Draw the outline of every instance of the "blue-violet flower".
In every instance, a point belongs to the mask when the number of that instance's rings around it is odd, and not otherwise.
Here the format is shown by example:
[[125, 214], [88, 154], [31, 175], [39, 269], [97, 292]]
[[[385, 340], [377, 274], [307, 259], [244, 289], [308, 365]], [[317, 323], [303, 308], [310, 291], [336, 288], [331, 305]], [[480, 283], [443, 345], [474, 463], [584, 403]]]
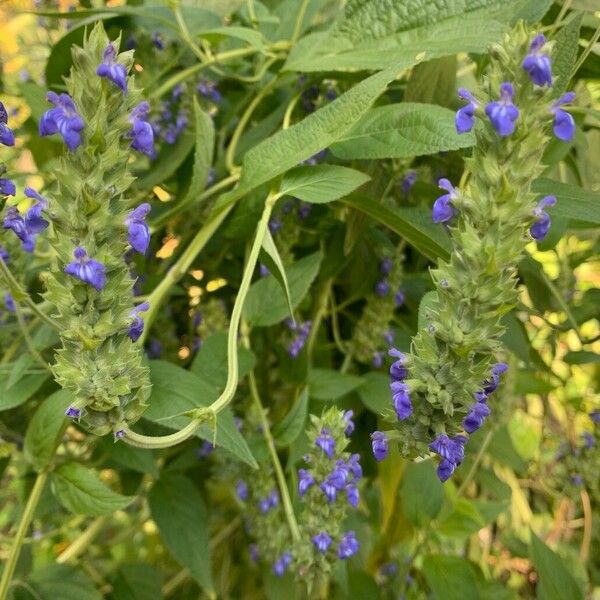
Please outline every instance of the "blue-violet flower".
[[40, 120], [39, 127], [39, 132], [40, 136], [47, 136], [59, 133], [70, 151], [76, 150], [82, 143], [82, 137], [80, 132], [84, 129], [84, 121], [78, 113], [72, 98], [66, 93], [57, 94], [51, 91], [47, 92], [47, 100], [55, 106], [55, 108], [50, 109], [43, 114]]
[[514, 131], [519, 114], [518, 108], [513, 104], [514, 90], [512, 84], [508, 82], [503, 82], [500, 87], [500, 100], [488, 103], [485, 108], [485, 112], [498, 134], [503, 137], [510, 135]]

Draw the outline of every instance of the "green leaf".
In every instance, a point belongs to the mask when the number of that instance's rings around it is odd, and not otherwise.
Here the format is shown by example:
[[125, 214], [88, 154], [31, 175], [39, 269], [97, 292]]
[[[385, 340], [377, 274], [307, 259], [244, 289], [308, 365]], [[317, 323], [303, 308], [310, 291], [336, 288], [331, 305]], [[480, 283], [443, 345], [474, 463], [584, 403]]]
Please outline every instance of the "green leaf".
[[63, 389], [56, 392], [43, 401], [34, 414], [28, 426], [24, 443], [24, 455], [26, 459], [33, 467], [38, 472], [44, 469], [50, 462], [60, 441], [59, 437], [65, 424], [65, 411], [73, 400], [71, 394]]
[[283, 446], [287, 446], [294, 442], [303, 431], [308, 412], [308, 388], [304, 388], [296, 401], [284, 419], [273, 428], [273, 435], [278, 445]]
[[[184, 414], [196, 408], [210, 405], [219, 395], [218, 389], [188, 371], [169, 362], [155, 360], [150, 362], [151, 379], [153, 386], [148, 408], [143, 417], [165, 427], [177, 430], [185, 426], [190, 421]], [[244, 438], [237, 429], [230, 409], [225, 409], [218, 413], [216, 443], [250, 466], [256, 468], [257, 464]], [[197, 437], [212, 442], [214, 433], [206, 422], [198, 429]]]
[[432, 307], [433, 307], [437, 304], [438, 296], [436, 291], [428, 291], [422, 298], [419, 304], [418, 315], [418, 329], [420, 330], [426, 328], [430, 321], [429, 313]]
[[129, 497], [118, 494], [109, 488], [101, 481], [96, 473], [79, 463], [71, 462], [60, 465], [54, 470], [52, 478], [58, 498], [67, 509], [76, 514], [95, 516], [110, 514], [125, 507], [133, 501], [134, 497]]
[[364, 383], [364, 379], [358, 376], [327, 369], [322, 369], [316, 368], [310, 370], [308, 375], [309, 393], [310, 397], [320, 400], [334, 400], [344, 396], [358, 388]]
[[105, 437], [98, 446], [100, 451], [107, 456], [108, 460], [113, 462], [120, 466], [140, 473], [147, 474], [154, 478], [158, 477], [159, 473], [152, 450], [139, 448], [124, 444], [115, 443], [110, 437]]
[[28, 400], [42, 385], [48, 378], [48, 374], [35, 374], [27, 375], [22, 378], [15, 384], [8, 388], [9, 378], [8, 374], [0, 374], [0, 411], [7, 410], [19, 406]]
[[165, 545], [180, 564], [189, 570], [193, 578], [208, 592], [212, 592], [211, 559], [208, 532], [208, 516], [202, 496], [189, 479], [177, 474], [164, 474], [153, 486], [148, 497], [151, 515], [157, 525]]
[[392, 404], [389, 376], [376, 372], [368, 372], [363, 376], [364, 384], [359, 387], [357, 391], [362, 403], [370, 410], [376, 414], [381, 414], [384, 409], [391, 408]]
[[195, 136], [194, 158], [192, 180], [184, 196], [179, 202], [186, 204], [194, 201], [199, 194], [206, 188], [210, 169], [212, 164], [214, 151], [214, 125], [210, 116], [201, 109], [196, 98], [194, 98]]
[[424, 527], [437, 516], [442, 507], [444, 500], [444, 493], [443, 486], [436, 474], [433, 461], [427, 460], [417, 463], [409, 463], [402, 477], [401, 496], [403, 511], [408, 521], [416, 527]]
[[[202, 344], [191, 366], [190, 371], [206, 383], [218, 389], [224, 388], [226, 384], [228, 372], [227, 357], [227, 332], [223, 331], [214, 334], [202, 341]], [[256, 358], [252, 351], [241, 346], [238, 350], [238, 361], [239, 381], [250, 371], [256, 363]]]
[[327, 147], [342, 136], [364, 113], [381, 93], [385, 91], [387, 84], [395, 78], [397, 71], [390, 69], [373, 75], [362, 81], [334, 101], [313, 113], [300, 122], [284, 130], [280, 130], [247, 152], [244, 158], [242, 175], [239, 186], [233, 193], [236, 197], [240, 197], [249, 191], [296, 166], [301, 162]]
[[429, 104], [403, 102], [374, 108], [368, 111], [359, 122], [342, 136], [330, 149], [340, 159], [366, 159], [405, 158], [433, 154], [443, 151], [455, 150], [472, 146], [475, 142], [474, 133], [458, 135], [455, 126], [455, 112], [443, 107]]
[[[284, 293], [275, 277], [268, 276], [258, 280], [251, 285], [244, 306], [244, 317], [251, 326], [269, 326], [279, 323], [288, 315], [288, 304]], [[309, 290], [312, 283], [317, 276], [322, 258], [322, 254], [318, 252], [301, 259], [287, 268], [287, 276], [293, 308], [297, 307]]]
[[286, 297], [287, 307], [289, 316], [293, 319], [294, 315], [293, 316], [294, 309], [292, 301], [291, 294], [284, 266], [270, 231], [267, 227], [262, 243], [262, 248], [270, 259], [267, 265], [271, 273], [278, 281]]
[[95, 587], [93, 583], [84, 572], [68, 565], [60, 564], [51, 564], [32, 572], [27, 577], [27, 586], [15, 586], [15, 600], [102, 600], [103, 596]]
[[132, 563], [122, 565], [111, 582], [112, 586], [112, 591], [110, 595], [110, 600], [162, 600], [163, 596], [161, 592], [161, 576], [155, 567], [144, 563]]
[[570, 351], [565, 354], [562, 360], [566, 363], [575, 365], [595, 363], [600, 362], [600, 354], [590, 351], [585, 351]]
[[531, 533], [530, 556], [540, 579], [536, 591], [536, 597], [540, 600], [583, 600], [584, 596], [576, 581], [565, 567], [563, 559], [542, 542], [532, 531]]
[[266, 53], [267, 48], [266, 47], [267, 41], [260, 32], [250, 28], [235, 26], [228, 26], [226, 27], [220, 27], [208, 30], [202, 32], [202, 36], [212, 41], [219, 41], [219, 39], [228, 37], [241, 40], [246, 42], [262, 53]]
[[457, 86], [456, 81], [457, 60], [455, 56], [449, 56], [420, 63], [412, 70], [403, 100], [407, 102], [416, 102], [451, 107], [455, 104]]
[[345, 167], [334, 165], [300, 166], [287, 172], [284, 177], [280, 189], [280, 194], [293, 196], [310, 203], [317, 204], [331, 202], [349, 194], [370, 180], [369, 176], [359, 171]]
[[566, 91], [572, 76], [572, 72], [576, 61], [579, 47], [579, 37], [581, 25], [584, 13], [574, 14], [567, 24], [561, 28], [555, 38], [556, 45], [552, 61], [552, 72], [555, 79], [553, 85], [553, 95], [557, 98]]
[[395, 232], [426, 257], [435, 262], [440, 258], [446, 260], [449, 256], [450, 243], [448, 237], [441, 228], [435, 225], [431, 219], [431, 212], [420, 207], [398, 208], [386, 206], [375, 200], [364, 196], [353, 195], [342, 200], [343, 203], [357, 209], [366, 214]]
[[557, 204], [549, 209], [550, 216], [562, 217], [589, 224], [597, 225], [600, 224], [600, 194], [579, 187], [571, 184], [567, 184], [544, 178], [540, 178], [533, 183], [532, 190], [536, 193], [542, 195], [554, 195], [557, 199]]

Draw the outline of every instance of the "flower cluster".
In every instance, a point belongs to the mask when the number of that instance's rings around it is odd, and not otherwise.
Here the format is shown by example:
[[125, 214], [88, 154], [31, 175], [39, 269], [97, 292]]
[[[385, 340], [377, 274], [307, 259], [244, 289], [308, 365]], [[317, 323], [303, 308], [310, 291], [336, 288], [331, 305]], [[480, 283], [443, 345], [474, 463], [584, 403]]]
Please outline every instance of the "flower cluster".
[[304, 347], [310, 333], [312, 321], [308, 320], [301, 323], [296, 323], [291, 319], [286, 320], [286, 325], [290, 331], [294, 334], [294, 337], [288, 346], [288, 353], [292, 359], [296, 359]]
[[575, 126], [571, 115], [560, 107], [574, 99], [572, 92], [553, 102], [551, 48], [542, 35], [532, 36], [521, 23], [506, 38], [502, 46], [492, 46], [491, 59], [482, 89], [489, 90], [487, 97], [459, 88], [459, 96], [465, 103], [456, 114], [456, 128], [459, 133], [471, 131], [480, 119], [473, 156], [467, 161], [463, 185], [455, 187], [448, 179], [439, 179], [439, 185], [446, 192], [434, 202], [432, 220], [445, 226], [451, 242], [450, 258], [431, 271], [437, 292], [422, 312], [426, 324], [414, 338], [410, 353], [403, 354], [392, 348], [391, 384], [392, 408], [383, 415], [397, 431], [392, 435], [376, 431], [372, 437], [374, 455], [379, 460], [386, 456], [389, 439], [398, 440], [401, 454], [408, 457], [426, 456], [432, 451], [440, 457], [438, 475], [442, 481], [447, 480], [463, 459], [468, 435], [479, 429], [490, 414], [489, 400], [507, 366], [502, 363], [494, 364], [494, 355], [501, 350], [500, 338], [505, 330], [500, 319], [516, 302], [516, 267], [528, 242], [532, 239], [542, 240], [550, 228], [550, 217], [545, 210], [557, 201], [551, 195], [536, 203], [531, 184], [540, 171], [542, 154], [549, 140], [544, 124], [551, 125], [557, 138], [567, 140], [573, 137]]
[[35, 201], [23, 216], [13, 210], [5, 217], [4, 226], [13, 230], [25, 246], [52, 223], [52, 233], [48, 238], [56, 256], [55, 265], [45, 279], [47, 300], [55, 307], [55, 319], [60, 326], [61, 348], [52, 369], [57, 382], [72, 393], [74, 401], [65, 414], [78, 419], [91, 431], [100, 435], [113, 431], [116, 438], [122, 438], [124, 426], [137, 420], [143, 411], [149, 392], [148, 369], [142, 365], [140, 347], [133, 343], [142, 336], [144, 323], [140, 313], [148, 309], [147, 302], [134, 307], [133, 283], [125, 254], [130, 249], [145, 254], [150, 242], [149, 228], [145, 220], [151, 206], [145, 202], [133, 210], [124, 194], [132, 181], [127, 165], [132, 149], [150, 156], [154, 154], [154, 136], [147, 119], [149, 104], [140, 100], [140, 91], [128, 76], [133, 60], [133, 51], [117, 54], [118, 43], [108, 40], [99, 23], [84, 41], [84, 47], [73, 49], [73, 69], [66, 83], [67, 91], [59, 95], [49, 91], [47, 98], [54, 105], [40, 119], [40, 135], [60, 134], [68, 150], [55, 172], [56, 188], [48, 194], [50, 202], [29, 188], [24, 193]]
[[186, 129], [188, 122], [188, 110], [184, 102], [185, 93], [186, 89], [184, 84], [178, 84], [173, 89], [169, 98], [162, 101], [160, 113], [152, 119], [152, 126], [155, 136], [160, 137], [166, 144], [171, 145], [175, 144], [179, 137]]
[[379, 261], [379, 276], [374, 286], [373, 293], [368, 295], [364, 309], [355, 329], [354, 340], [354, 354], [358, 360], [378, 368], [383, 365], [384, 349], [394, 343], [394, 333], [390, 326], [396, 310], [404, 304], [405, 298], [401, 285], [403, 274], [402, 266], [403, 260], [403, 253], [399, 250], [395, 253], [385, 254]]

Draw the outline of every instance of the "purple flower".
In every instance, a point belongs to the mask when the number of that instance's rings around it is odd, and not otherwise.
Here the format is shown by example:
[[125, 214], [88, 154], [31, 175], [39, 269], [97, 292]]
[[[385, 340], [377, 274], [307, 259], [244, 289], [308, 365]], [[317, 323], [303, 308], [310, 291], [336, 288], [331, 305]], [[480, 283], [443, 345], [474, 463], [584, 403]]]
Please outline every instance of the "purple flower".
[[103, 61], [98, 67], [96, 71], [97, 75], [107, 78], [115, 84], [126, 94], [127, 92], [127, 70], [125, 65], [118, 63], [116, 60], [117, 53], [115, 48], [112, 43], [109, 43], [106, 48], [103, 55]]
[[387, 280], [386, 279], [382, 279], [376, 284], [375, 288], [375, 292], [378, 296], [382, 297], [386, 296], [389, 292], [390, 290], [390, 286]]
[[573, 474], [571, 478], [572, 483], [576, 486], [582, 486], [584, 485], [584, 481], [583, 477], [579, 474]]
[[273, 508], [277, 507], [279, 503], [279, 492], [275, 489], [273, 489], [270, 493], [268, 498], [270, 503]]
[[331, 435], [329, 429], [325, 428], [322, 428], [319, 436], [315, 440], [315, 445], [323, 450], [323, 451], [329, 458], [333, 458], [335, 442], [334, 438]]
[[2, 246], [0, 246], [0, 260], [1, 258], [4, 263], [8, 263], [10, 258], [10, 256], [7, 250]]
[[312, 540], [315, 547], [320, 554], [325, 554], [328, 548], [332, 542], [332, 538], [324, 531], [321, 531], [318, 535], [313, 536]]
[[530, 53], [526, 56], [522, 64], [523, 69], [527, 72], [531, 81], [538, 86], [552, 86], [552, 79], [551, 60], [549, 56], [541, 52], [546, 40], [544, 34], [538, 34], [531, 43], [529, 49]]
[[66, 93], [57, 94], [51, 91], [47, 93], [47, 100], [55, 106], [55, 108], [50, 109], [42, 115], [39, 125], [39, 133], [42, 137], [59, 133], [70, 151], [76, 150], [82, 143], [82, 137], [80, 132], [84, 129], [84, 121], [78, 113], [72, 98]]
[[490, 413], [490, 409], [485, 402], [475, 402], [470, 408], [469, 412], [463, 421], [464, 428], [468, 433], [472, 433], [479, 429], [483, 424], [485, 420]]
[[153, 359], [160, 358], [162, 351], [162, 345], [160, 341], [155, 338], [151, 338], [148, 344], [148, 347], [146, 351], [148, 358]]
[[205, 79], [201, 79], [196, 88], [196, 89], [203, 97], [211, 99], [214, 103], [220, 103], [222, 99], [222, 96], [218, 89], [216, 82], [211, 80]]
[[407, 196], [415, 183], [417, 179], [417, 175], [416, 171], [409, 171], [404, 177], [401, 186], [402, 195]]
[[357, 508], [359, 503], [359, 490], [353, 483], [349, 483], [345, 488], [347, 500], [352, 507]]
[[236, 485], [236, 493], [239, 499], [243, 501], [247, 500], [249, 495], [249, 491], [248, 486], [245, 481], [239, 479]]
[[11, 313], [15, 313], [16, 312], [16, 308], [14, 300], [11, 294], [9, 293], [5, 293], [4, 298], [4, 302], [6, 310]]
[[563, 141], [571, 141], [574, 135], [575, 129], [575, 122], [571, 114], [560, 108], [562, 105], [570, 103], [575, 99], [575, 92], [567, 92], [551, 105], [550, 111], [554, 114], [553, 131], [556, 137]]
[[462, 436], [455, 436], [453, 439], [444, 434], [440, 434], [434, 441], [430, 443], [429, 448], [441, 457], [447, 459], [456, 464], [460, 464], [464, 457], [464, 442], [460, 439], [455, 439], [464, 437]]
[[388, 330], [387, 330], [383, 333], [383, 337], [386, 343], [389, 345], [393, 344], [395, 336], [394, 331], [390, 329]]
[[132, 138], [131, 147], [136, 150], [146, 155], [151, 158], [155, 158], [154, 141], [154, 133], [152, 127], [147, 121], [148, 114], [150, 109], [148, 102], [143, 101], [134, 108], [129, 118], [132, 127], [128, 135]]
[[151, 36], [151, 42], [155, 48], [159, 50], [163, 50], [165, 47], [165, 45], [161, 35], [159, 32], [153, 32]]
[[387, 257], [380, 261], [380, 271], [382, 275], [389, 275], [393, 267], [393, 262], [391, 258]]
[[371, 434], [372, 445], [372, 449], [374, 457], [378, 461], [382, 461], [387, 457], [388, 451], [388, 442], [387, 437], [385, 433], [380, 431], [376, 431]]
[[348, 410], [343, 413], [343, 419], [346, 423], [346, 427], [344, 433], [347, 437], [351, 436], [355, 429], [355, 425], [352, 419], [355, 413], [351, 410]]
[[595, 444], [595, 440], [593, 435], [589, 432], [584, 432], [582, 438], [583, 436], [583, 444], [585, 449], [589, 449], [593, 448]]
[[491, 379], [488, 379], [483, 382], [483, 392], [488, 395], [494, 392], [497, 388], [500, 382], [500, 375], [504, 373], [508, 369], [508, 365], [505, 363], [496, 363], [491, 370]]
[[310, 471], [302, 468], [298, 470], [298, 475], [299, 479], [298, 482], [298, 488], [299, 494], [302, 498], [306, 492], [315, 482], [315, 481]]
[[135, 342], [139, 339], [143, 332], [144, 328], [144, 321], [139, 315], [140, 312], [145, 312], [149, 310], [150, 306], [148, 302], [145, 302], [134, 308], [130, 315], [133, 319], [133, 320], [129, 327], [128, 331], [128, 335], [133, 342]]
[[374, 353], [372, 361], [373, 367], [377, 369], [381, 367], [383, 363], [383, 353], [379, 351]]
[[405, 301], [405, 296], [404, 292], [400, 289], [398, 289], [394, 297], [394, 299], [396, 307], [399, 307], [403, 305]]
[[25, 214], [25, 225], [30, 236], [41, 233], [44, 230], [49, 226], [49, 222], [41, 216], [41, 211], [47, 209], [48, 205], [48, 201], [33, 189], [30, 187], [26, 187], [24, 191], [26, 196], [35, 200], [34, 204], [29, 208]]
[[432, 219], [434, 223], [448, 222], [454, 215], [454, 210], [451, 203], [458, 198], [458, 193], [457, 191], [448, 179], [442, 178], [438, 182], [438, 187], [447, 190], [448, 193], [437, 198], [434, 203], [432, 210]]
[[338, 557], [341, 559], [345, 559], [355, 555], [359, 548], [359, 543], [356, 538], [354, 531], [349, 531], [342, 537], [338, 546]]
[[594, 422], [596, 424], [600, 424], [600, 410], [593, 410], [589, 415], [593, 423]]
[[328, 477], [328, 482], [335, 486], [338, 491], [340, 491], [344, 489], [350, 473], [350, 467], [342, 459], [336, 460], [336, 466]]
[[270, 273], [269, 269], [263, 264], [261, 264], [263, 263], [259, 264], [259, 273], [261, 277], [265, 277], [269, 275]]
[[150, 241], [150, 231], [145, 219], [151, 208], [150, 204], [145, 202], [130, 212], [125, 221], [128, 228], [128, 240], [131, 246], [138, 252], [143, 255], [147, 252]]
[[75, 260], [65, 266], [64, 271], [67, 274], [78, 279], [99, 291], [103, 289], [106, 283], [106, 277], [105, 266], [99, 262], [88, 257], [86, 251], [82, 247], [78, 247], [74, 250], [73, 255]]
[[3, 228], [12, 230], [22, 242], [24, 246], [32, 241], [24, 220], [15, 206], [9, 206], [6, 211], [3, 223]]
[[534, 211], [534, 216], [537, 218], [530, 228], [530, 234], [535, 240], [540, 241], [546, 237], [551, 225], [551, 219], [547, 212], [543, 209], [547, 207], [556, 205], [556, 196], [549, 195], [541, 199]]
[[73, 418], [79, 418], [81, 415], [81, 409], [77, 408], [71, 406], [66, 409], [65, 414], [67, 416]]
[[447, 459], [442, 459], [439, 464], [437, 470], [437, 474], [439, 479], [442, 483], [448, 480], [453, 473], [457, 469], [457, 464], [454, 463]]
[[485, 108], [485, 112], [498, 134], [502, 137], [512, 134], [515, 128], [515, 123], [519, 115], [519, 109], [513, 104], [514, 90], [510, 82], [503, 82], [500, 87], [500, 100], [488, 103]]
[[8, 114], [4, 105], [1, 101], [0, 103], [0, 144], [7, 146], [13, 146], [15, 142], [14, 132], [7, 126], [8, 120]]
[[362, 469], [360, 463], [360, 455], [356, 453], [352, 454], [347, 464], [354, 479], [357, 480], [362, 477]]
[[455, 125], [457, 133], [461, 134], [472, 131], [475, 121], [475, 112], [479, 105], [473, 95], [466, 89], [462, 87], [458, 89], [458, 95], [461, 100], [467, 101], [467, 104], [458, 110], [455, 117]]
[[312, 320], [309, 320], [297, 325], [289, 318], [287, 324], [292, 331], [296, 333], [296, 336], [288, 346], [288, 353], [292, 359], [296, 359], [304, 347], [308, 338], [312, 324]]
[[389, 349], [388, 354], [389, 355], [397, 358], [390, 367], [390, 375], [392, 381], [401, 381], [405, 379], [408, 372], [405, 366], [406, 359], [406, 355], [397, 349], [393, 347]]
[[115, 441], [118, 440], [122, 439], [124, 438], [126, 434], [124, 430], [119, 430], [115, 432], [114, 433], [114, 437]]
[[214, 451], [215, 447], [210, 441], [204, 440], [201, 446], [196, 449], [196, 454], [199, 459], [203, 459], [208, 457]]
[[487, 396], [485, 392], [483, 391], [478, 391], [474, 393], [474, 398], [475, 398], [477, 402], [486, 402], [487, 400]]
[[331, 475], [321, 483], [320, 488], [328, 499], [329, 503], [335, 502], [337, 495], [338, 491], [338, 487], [336, 485], [336, 481], [332, 480]]
[[276, 576], [281, 577], [285, 572], [291, 563], [293, 559], [289, 551], [285, 551], [278, 559], [273, 565], [273, 571]]
[[0, 194], [7, 196], [14, 196], [16, 193], [16, 187], [14, 183], [10, 180], [6, 178], [0, 178]]
[[392, 381], [390, 386], [392, 394], [393, 405], [399, 420], [405, 420], [413, 413], [413, 407], [410, 398], [410, 393], [408, 385], [399, 381]]
[[260, 557], [260, 553], [259, 548], [257, 544], [254, 543], [249, 545], [249, 551], [250, 559], [254, 562], [258, 562], [258, 561]]

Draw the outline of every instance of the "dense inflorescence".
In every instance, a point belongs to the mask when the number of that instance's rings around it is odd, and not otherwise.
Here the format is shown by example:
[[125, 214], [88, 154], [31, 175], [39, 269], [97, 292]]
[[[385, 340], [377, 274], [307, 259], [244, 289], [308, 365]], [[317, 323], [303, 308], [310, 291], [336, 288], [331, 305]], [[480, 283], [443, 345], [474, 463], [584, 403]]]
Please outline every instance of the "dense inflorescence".
[[[147, 118], [149, 108], [128, 73], [133, 61], [133, 51], [117, 54], [118, 41], [109, 41], [101, 25], [97, 25], [84, 42], [83, 48], [73, 48], [73, 69], [66, 83], [67, 93], [48, 92], [48, 101], [55, 106], [43, 114], [40, 124], [40, 135], [60, 135], [68, 149], [55, 172], [57, 188], [44, 199], [37, 199], [37, 217], [42, 209], [51, 225], [47, 236], [55, 254], [51, 269], [45, 280], [47, 290], [45, 297], [55, 308], [53, 317], [60, 326], [61, 347], [52, 368], [56, 381], [74, 396], [66, 415], [77, 419], [92, 432], [102, 435], [112, 431], [118, 437], [123, 426], [137, 420], [143, 411], [149, 394], [148, 372], [141, 362], [141, 353], [136, 341], [142, 334], [143, 320], [140, 314], [149, 308], [146, 302], [135, 307], [133, 283], [124, 254], [131, 249], [144, 254], [148, 249], [150, 234], [145, 218], [151, 208], [147, 203], [133, 208], [125, 194], [133, 180], [127, 165], [133, 149], [148, 156], [154, 156], [153, 133]], [[44, 224], [38, 219], [36, 228], [27, 227], [26, 233], [37, 233]]]
[[[556, 137], [564, 141], [573, 138], [575, 124], [571, 115], [560, 107], [575, 97], [569, 92], [556, 101], [552, 85], [550, 44], [540, 34], [534, 38], [520, 24], [506, 37], [504, 44], [492, 47], [490, 64], [480, 92], [474, 93], [461, 88], [458, 95], [466, 104], [456, 113], [456, 128], [459, 134], [474, 130], [476, 143], [472, 156], [466, 160], [466, 172], [461, 186], [454, 186], [448, 179], [441, 179], [438, 184], [446, 191], [434, 202], [432, 219], [447, 231], [451, 244], [450, 258], [430, 271], [436, 287], [436, 297], [424, 308], [427, 325], [414, 337], [410, 354], [390, 351], [395, 359], [390, 371], [393, 408], [385, 414], [399, 432], [389, 437], [399, 439], [401, 453], [408, 457], [424, 456], [431, 450], [440, 457], [438, 476], [445, 481], [462, 461], [468, 436], [479, 428], [490, 414], [487, 398], [496, 388], [507, 365], [494, 363], [494, 355], [501, 350], [502, 317], [515, 306], [517, 298], [517, 265], [531, 239], [542, 240], [550, 228], [550, 216], [545, 210], [556, 202], [553, 197], [546, 197], [537, 204], [530, 185], [542, 170], [541, 157], [549, 139], [550, 125]], [[383, 439], [375, 438], [381, 456]]]

